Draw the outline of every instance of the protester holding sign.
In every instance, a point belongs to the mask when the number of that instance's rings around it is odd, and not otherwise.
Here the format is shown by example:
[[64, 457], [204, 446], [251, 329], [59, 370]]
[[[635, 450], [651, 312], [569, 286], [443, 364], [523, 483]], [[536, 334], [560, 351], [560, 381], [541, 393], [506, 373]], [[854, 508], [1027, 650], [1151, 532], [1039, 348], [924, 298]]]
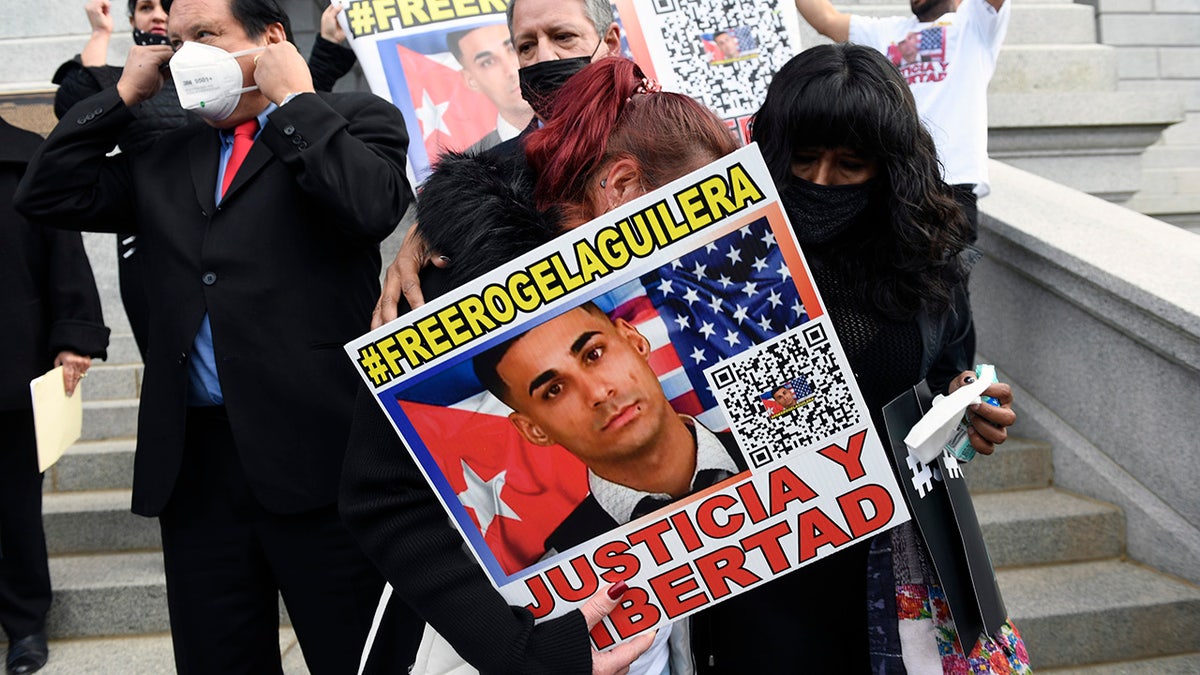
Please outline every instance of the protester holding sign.
[[[884, 404], [925, 378], [936, 393], [974, 380], [966, 340], [971, 315], [965, 287], [967, 265], [962, 258], [970, 229], [950, 187], [940, 180], [933, 140], [921, 125], [911, 93], [891, 62], [871, 48], [843, 44], [817, 46], [792, 59], [776, 76], [754, 123], [754, 140], [760, 144], [794, 230], [803, 247], [875, 423]], [[729, 646], [754, 644], [772, 635], [812, 643], [814, 650], [794, 654], [819, 672], [887, 672], [907, 666], [911, 673], [920, 655], [934, 655], [918, 672], [1026, 672], [1029, 658], [1011, 624], [963, 654], [950, 625], [927, 629], [925, 645], [900, 639], [914, 633], [897, 633], [897, 604], [901, 621], [918, 619], [905, 613], [925, 609], [941, 589], [893, 576], [892, 551], [923, 552], [911, 523], [875, 539], [871, 547], [860, 545], [794, 575], [805, 587], [802, 597], [773, 602], [778, 623], [765, 634], [753, 621], [730, 626]], [[997, 383], [986, 390], [1001, 406], [973, 405], [969, 441], [980, 453], [990, 454], [1015, 419], [1009, 386]], [[929, 564], [907, 559], [894, 562], [897, 570], [929, 569]], [[742, 650], [740, 657], [769, 670], [770, 661], [757, 662], [755, 653]], [[875, 607], [892, 607], [892, 616], [877, 611], [868, 619], [868, 596]], [[906, 602], [896, 600], [896, 588], [907, 583]], [[868, 570], [868, 547], [879, 551]]]
[[[536, 183], [521, 162], [508, 164], [494, 154], [449, 157], [426, 183], [419, 206], [420, 227], [455, 257], [445, 287], [454, 287], [553, 238], [563, 228], [574, 227], [736, 149], [733, 138], [717, 117], [687, 96], [659, 91], [631, 61], [611, 57], [589, 67], [565, 84], [553, 118], [544, 128], [531, 134], [526, 145], [528, 162], [539, 177]], [[462, 537], [445, 521], [445, 511], [370, 396], [360, 395], [344, 474], [342, 503], [343, 517], [404, 600], [411, 604], [464, 658], [485, 672], [570, 673], [591, 672], [584, 622], [575, 613], [534, 626], [528, 609], [509, 607], [462, 547]], [[630, 649], [596, 655], [595, 666], [611, 664], [613, 655], [636, 656]], [[729, 461], [731, 475], [741, 468]]]

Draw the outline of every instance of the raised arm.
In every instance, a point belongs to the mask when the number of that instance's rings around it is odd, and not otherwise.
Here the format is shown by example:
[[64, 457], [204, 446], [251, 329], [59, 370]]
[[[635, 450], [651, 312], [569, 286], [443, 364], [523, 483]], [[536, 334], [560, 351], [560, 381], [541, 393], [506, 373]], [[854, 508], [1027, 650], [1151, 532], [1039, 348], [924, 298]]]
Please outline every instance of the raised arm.
[[91, 29], [91, 34], [88, 41], [80, 54], [81, 63], [86, 67], [104, 66], [107, 61], [107, 51], [113, 29], [113, 18], [111, 12], [111, 0], [89, 0], [85, 6], [85, 10]]
[[796, 6], [800, 13], [811, 26], [820, 33], [837, 42], [845, 42], [849, 37], [850, 15], [837, 11], [829, 0], [796, 0]]

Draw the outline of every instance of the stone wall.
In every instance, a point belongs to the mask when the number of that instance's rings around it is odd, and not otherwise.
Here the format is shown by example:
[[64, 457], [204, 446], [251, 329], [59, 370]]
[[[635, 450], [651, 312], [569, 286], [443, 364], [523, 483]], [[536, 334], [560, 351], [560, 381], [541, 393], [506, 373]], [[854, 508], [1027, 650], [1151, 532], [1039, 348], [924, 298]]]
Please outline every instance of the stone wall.
[[972, 289], [981, 358], [992, 359], [1016, 391], [1019, 420], [1015, 433], [1052, 441], [1055, 484], [1067, 489], [1119, 504], [1126, 512], [1129, 556], [1200, 584], [1200, 501], [1195, 494], [1200, 478], [1200, 418], [1195, 409], [1200, 385], [1200, 239], [1184, 230], [992, 161], [993, 194], [981, 202], [981, 247], [986, 255], [972, 275]]
[[1176, 91], [1183, 97], [1186, 112], [1185, 120], [1166, 131], [1161, 140], [1143, 154], [1143, 188], [1128, 204], [1134, 209], [1200, 231], [1200, 0], [1091, 0], [1097, 9], [1097, 27], [1101, 43], [1117, 48], [1119, 86], [1123, 92]]

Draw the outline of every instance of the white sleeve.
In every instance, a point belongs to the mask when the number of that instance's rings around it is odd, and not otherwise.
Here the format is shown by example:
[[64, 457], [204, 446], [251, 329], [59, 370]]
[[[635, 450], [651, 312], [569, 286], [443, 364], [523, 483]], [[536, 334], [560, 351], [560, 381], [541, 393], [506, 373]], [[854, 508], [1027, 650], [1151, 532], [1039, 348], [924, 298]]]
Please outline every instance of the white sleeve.
[[986, 0], [963, 0], [956, 12], [964, 21], [981, 42], [992, 54], [997, 54], [1006, 35], [1011, 11], [1012, 0], [1005, 0], [998, 11]]
[[902, 26], [910, 20], [905, 17], [869, 17], [851, 14], [848, 36], [848, 42], [871, 47], [882, 53], [887, 54], [887, 48], [902, 36]]

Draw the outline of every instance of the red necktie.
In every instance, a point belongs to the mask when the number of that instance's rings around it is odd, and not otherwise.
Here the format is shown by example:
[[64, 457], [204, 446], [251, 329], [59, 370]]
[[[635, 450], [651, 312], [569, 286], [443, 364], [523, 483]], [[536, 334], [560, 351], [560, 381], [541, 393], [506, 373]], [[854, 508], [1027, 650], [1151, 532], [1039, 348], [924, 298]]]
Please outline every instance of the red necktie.
[[225, 195], [233, 179], [252, 146], [259, 127], [257, 118], [253, 118], [236, 126], [234, 130], [234, 139], [231, 153], [227, 161], [221, 188], [221, 196]]

